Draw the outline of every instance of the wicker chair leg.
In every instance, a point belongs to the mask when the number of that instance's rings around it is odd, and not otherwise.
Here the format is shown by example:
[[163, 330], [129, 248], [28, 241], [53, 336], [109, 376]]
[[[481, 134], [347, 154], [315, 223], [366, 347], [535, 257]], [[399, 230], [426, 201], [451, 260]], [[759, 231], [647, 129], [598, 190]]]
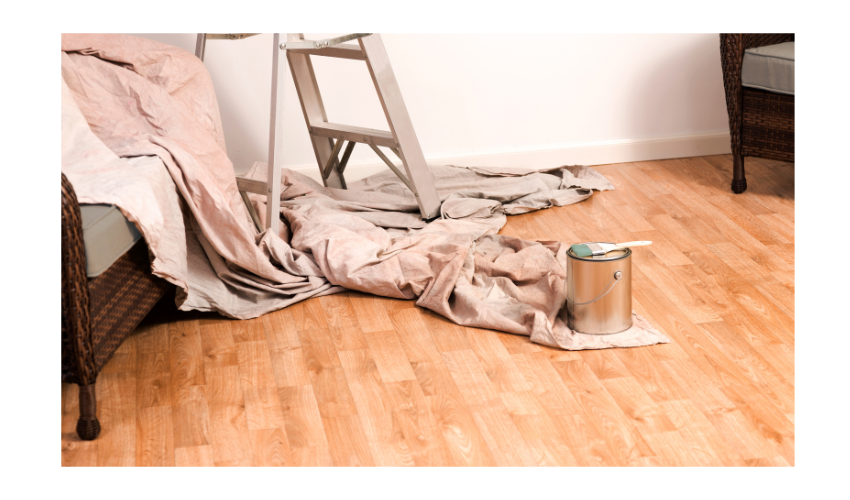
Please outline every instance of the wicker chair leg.
[[744, 157], [740, 155], [735, 155], [733, 158], [733, 179], [731, 185], [732, 193], [739, 194], [747, 190], [747, 184], [744, 167]]
[[96, 406], [95, 383], [87, 385], [80, 385], [79, 390], [79, 398], [80, 416], [76, 428], [78, 436], [83, 440], [93, 440], [97, 438], [101, 430], [101, 426], [96, 415]]

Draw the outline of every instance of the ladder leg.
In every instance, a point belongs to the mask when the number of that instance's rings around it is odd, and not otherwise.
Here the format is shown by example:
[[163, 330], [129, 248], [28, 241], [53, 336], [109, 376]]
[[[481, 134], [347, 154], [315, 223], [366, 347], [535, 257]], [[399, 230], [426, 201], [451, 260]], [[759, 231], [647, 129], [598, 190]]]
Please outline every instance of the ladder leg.
[[[318, 124], [327, 122], [327, 117], [309, 55], [287, 51], [287, 56], [307, 127], [310, 132], [314, 151], [320, 172], [331, 158], [334, 144], [332, 139], [312, 134], [312, 126]], [[323, 174], [323, 181], [326, 187], [346, 189], [346, 184], [344, 178], [338, 169], [339, 163], [337, 159], [333, 159], [331, 169], [326, 178]], [[303, 40], [303, 34], [290, 34], [289, 40]]]
[[195, 54], [202, 62], [204, 59], [205, 48], [206, 38], [206, 33], [198, 33], [197, 36], [196, 43]]
[[282, 160], [284, 87], [284, 81], [287, 59], [278, 45], [285, 40], [285, 34], [276, 33], [273, 38], [272, 84], [271, 89], [269, 147], [267, 178], [267, 196], [266, 229], [271, 229], [275, 234], [279, 234], [280, 222], [280, 199], [281, 189], [280, 185]]
[[401, 157], [408, 179], [416, 187], [417, 200], [422, 217], [427, 220], [438, 216], [441, 204], [434, 183], [433, 177], [426, 163], [386, 52], [379, 33], [357, 39], [366, 58], [366, 62], [391, 131], [401, 151]]

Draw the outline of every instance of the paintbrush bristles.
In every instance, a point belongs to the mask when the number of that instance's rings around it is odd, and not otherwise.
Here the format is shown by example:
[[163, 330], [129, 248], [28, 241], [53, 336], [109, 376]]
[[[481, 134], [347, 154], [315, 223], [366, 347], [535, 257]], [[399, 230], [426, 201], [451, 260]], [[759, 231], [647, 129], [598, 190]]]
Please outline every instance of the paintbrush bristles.
[[589, 257], [593, 255], [592, 251], [587, 245], [583, 244], [575, 244], [570, 247], [571, 252], [578, 257]]

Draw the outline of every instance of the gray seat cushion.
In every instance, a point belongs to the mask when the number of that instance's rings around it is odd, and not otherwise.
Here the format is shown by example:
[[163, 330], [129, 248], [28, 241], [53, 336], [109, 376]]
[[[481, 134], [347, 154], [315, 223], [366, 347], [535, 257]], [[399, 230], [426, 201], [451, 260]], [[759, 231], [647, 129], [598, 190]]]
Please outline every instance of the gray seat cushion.
[[133, 223], [126, 219], [119, 209], [114, 205], [80, 205], [86, 261], [86, 273], [89, 278], [96, 277], [111, 266], [115, 261], [125, 253], [140, 239], [141, 235]]
[[757, 88], [777, 93], [794, 95], [794, 42], [787, 42], [779, 44], [747, 49], [744, 54], [742, 70], [742, 86]]

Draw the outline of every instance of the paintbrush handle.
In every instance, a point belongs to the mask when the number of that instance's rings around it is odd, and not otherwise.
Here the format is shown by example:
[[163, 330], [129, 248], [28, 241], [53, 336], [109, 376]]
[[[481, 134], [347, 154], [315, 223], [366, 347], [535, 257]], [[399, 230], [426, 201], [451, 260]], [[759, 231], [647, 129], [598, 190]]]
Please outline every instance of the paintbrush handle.
[[628, 248], [642, 246], [648, 246], [652, 244], [652, 242], [650, 241], [631, 241], [633, 242], [620, 243], [616, 244], [616, 247], [621, 248]]

